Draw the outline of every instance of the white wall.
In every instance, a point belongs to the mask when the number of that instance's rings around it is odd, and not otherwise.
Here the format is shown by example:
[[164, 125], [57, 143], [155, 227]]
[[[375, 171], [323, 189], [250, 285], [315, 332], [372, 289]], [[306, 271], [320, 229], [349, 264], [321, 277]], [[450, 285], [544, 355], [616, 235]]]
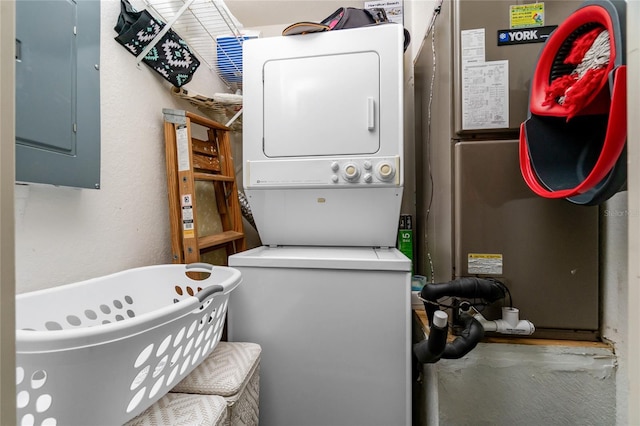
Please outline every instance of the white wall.
[[15, 339], [14, 302], [15, 270], [13, 193], [14, 189], [15, 139], [15, 77], [15, 58], [14, 54], [15, 38], [15, 26], [14, 22], [15, 6], [14, 2], [2, 1], [0, 5], [0, 307], [0, 425], [16, 425], [15, 407], [16, 403], [15, 380]]
[[[120, 9], [120, 1], [101, 1], [101, 190], [92, 190], [40, 185], [16, 186], [16, 268], [18, 293], [69, 283], [134, 267], [171, 262], [166, 181], [162, 107], [188, 109], [198, 113], [190, 104], [171, 95], [169, 84], [143, 63], [137, 67], [135, 58], [113, 39], [116, 34], [113, 29]], [[203, 64], [196, 72], [193, 80], [185, 87], [208, 96], [226, 91], [215, 74]]]
[[614, 345], [617, 361], [616, 385], [615, 389], [616, 397], [616, 423], [620, 425], [627, 424], [628, 396], [628, 362], [629, 356], [627, 340], [628, 330], [627, 311], [628, 307], [627, 303], [629, 292], [628, 281], [628, 222], [629, 212], [627, 204], [628, 192], [622, 192], [617, 194], [601, 206], [601, 253], [602, 319], [601, 330], [603, 338]]
[[627, 1], [627, 61], [629, 69], [629, 75], [634, 77], [628, 79], [628, 135], [629, 171], [628, 184], [629, 188], [628, 197], [628, 241], [629, 245], [628, 260], [628, 276], [627, 291], [622, 293], [629, 295], [626, 304], [628, 308], [627, 317], [621, 317], [621, 321], [626, 321], [627, 350], [625, 360], [628, 366], [627, 383], [629, 391], [628, 396], [628, 424], [636, 425], [640, 424], [640, 362], [640, 300], [640, 233], [640, 121], [636, 118], [640, 116], [640, 52], [640, 30], [637, 24], [640, 20], [640, 2], [634, 1]]
[[416, 58], [426, 41], [426, 34], [428, 30], [428, 26], [432, 19], [434, 12], [434, 8], [438, 2], [435, 0], [405, 0], [405, 9], [407, 12], [405, 19], [405, 25], [411, 34], [412, 40], [410, 48], [410, 52], [412, 61]]
[[[637, 310], [633, 295], [638, 302], [638, 251], [637, 253], [639, 211], [637, 201], [638, 194], [635, 185], [638, 181], [637, 170], [638, 157], [633, 158], [631, 154], [636, 150], [640, 139], [640, 132], [637, 121], [640, 95], [637, 77], [640, 73], [638, 65], [638, 53], [640, 32], [637, 25], [639, 21], [640, 3], [627, 1], [627, 23], [626, 27], [627, 61], [629, 65], [628, 90], [628, 136], [629, 164], [628, 191], [618, 193], [600, 207], [601, 223], [601, 271], [602, 319], [601, 330], [603, 338], [613, 344], [617, 361], [616, 384], [616, 425], [640, 424], [640, 412], [637, 404], [631, 403], [640, 397], [637, 385], [639, 371], [637, 366], [638, 348]], [[635, 231], [630, 227], [630, 223], [635, 223]], [[630, 394], [630, 385], [636, 386]], [[629, 417], [634, 411], [636, 418]]]
[[257, 27], [273, 25], [281, 26], [279, 32], [290, 24], [303, 21], [319, 22], [330, 15], [340, 7], [363, 7], [365, 1], [353, 0], [224, 0], [233, 15], [246, 27]]

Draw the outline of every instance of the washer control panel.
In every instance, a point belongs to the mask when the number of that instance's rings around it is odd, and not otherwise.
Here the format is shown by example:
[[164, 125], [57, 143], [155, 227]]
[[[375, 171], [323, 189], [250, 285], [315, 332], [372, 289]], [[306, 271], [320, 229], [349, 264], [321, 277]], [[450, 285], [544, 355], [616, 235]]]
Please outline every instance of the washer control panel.
[[322, 159], [317, 158], [309, 159], [292, 159], [247, 161], [246, 166], [249, 170], [249, 187], [266, 187], [273, 186], [278, 187], [289, 186], [293, 187], [310, 186], [392, 186], [401, 185], [400, 156], [391, 157], [364, 157], [341, 159], [342, 158]]
[[351, 183], [361, 183], [370, 184], [378, 182], [387, 183], [392, 183], [396, 175], [397, 167], [396, 162], [386, 159], [357, 161], [352, 160], [341, 163], [338, 161], [333, 161], [330, 168], [333, 173], [331, 180], [332, 183], [339, 184], [342, 182]]

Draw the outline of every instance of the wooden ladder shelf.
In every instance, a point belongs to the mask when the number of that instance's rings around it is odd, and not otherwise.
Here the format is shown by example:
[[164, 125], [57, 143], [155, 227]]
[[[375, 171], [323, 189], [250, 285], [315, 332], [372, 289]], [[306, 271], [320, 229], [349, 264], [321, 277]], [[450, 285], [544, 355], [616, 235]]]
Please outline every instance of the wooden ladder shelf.
[[[242, 216], [238, 196], [228, 127], [207, 118], [183, 110], [163, 109], [168, 193], [170, 217], [173, 263], [189, 263], [204, 262], [226, 266], [228, 256], [246, 249], [245, 236], [243, 231]], [[193, 133], [197, 133], [202, 139], [195, 138]]]

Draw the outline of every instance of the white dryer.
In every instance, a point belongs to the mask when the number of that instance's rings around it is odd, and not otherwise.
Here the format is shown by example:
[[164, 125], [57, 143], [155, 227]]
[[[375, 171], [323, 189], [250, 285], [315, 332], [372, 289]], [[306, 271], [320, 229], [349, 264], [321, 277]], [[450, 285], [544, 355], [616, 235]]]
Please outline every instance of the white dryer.
[[398, 24], [382, 24], [368, 27], [302, 35], [247, 40], [243, 47], [243, 82], [244, 126], [243, 131], [244, 187], [263, 245], [345, 246], [395, 247], [403, 188], [403, 27]]

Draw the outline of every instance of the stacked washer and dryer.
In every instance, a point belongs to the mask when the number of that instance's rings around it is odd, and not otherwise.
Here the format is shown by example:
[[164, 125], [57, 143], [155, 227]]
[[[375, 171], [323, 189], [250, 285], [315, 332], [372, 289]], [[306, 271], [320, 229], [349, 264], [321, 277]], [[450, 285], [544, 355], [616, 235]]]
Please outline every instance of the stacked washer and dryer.
[[262, 346], [260, 396], [260, 422], [262, 426], [311, 425], [407, 425], [411, 423], [410, 301], [411, 261], [395, 249], [403, 186], [403, 27], [395, 23], [368, 27], [292, 36], [247, 40], [243, 46], [243, 101], [244, 105], [243, 150], [244, 186], [263, 246], [230, 256], [229, 265], [240, 270], [244, 281], [230, 300], [228, 324], [229, 340], [257, 342]]

